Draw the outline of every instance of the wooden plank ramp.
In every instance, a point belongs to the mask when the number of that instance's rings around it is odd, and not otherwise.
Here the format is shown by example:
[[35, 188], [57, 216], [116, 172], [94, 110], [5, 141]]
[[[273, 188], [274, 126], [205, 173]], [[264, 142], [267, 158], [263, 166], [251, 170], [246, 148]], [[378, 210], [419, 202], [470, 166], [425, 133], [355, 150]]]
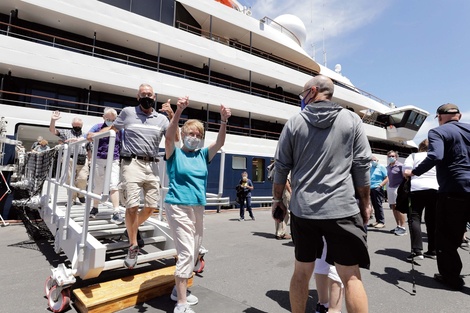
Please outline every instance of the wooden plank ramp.
[[[97, 284], [73, 290], [75, 297], [74, 304], [79, 312], [84, 313], [88, 313], [115, 312], [163, 295], [171, 293], [175, 282], [174, 279], [175, 266], [171, 266], [160, 269]], [[192, 286], [193, 282], [193, 278], [188, 279], [188, 287]]]

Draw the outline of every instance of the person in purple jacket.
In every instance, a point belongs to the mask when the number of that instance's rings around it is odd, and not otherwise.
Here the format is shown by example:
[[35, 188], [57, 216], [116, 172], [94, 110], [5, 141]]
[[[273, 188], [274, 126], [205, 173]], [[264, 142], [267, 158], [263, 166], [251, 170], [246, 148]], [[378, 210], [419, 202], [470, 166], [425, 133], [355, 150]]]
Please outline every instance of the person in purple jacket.
[[457, 105], [448, 103], [440, 106], [437, 110], [436, 118], [438, 118], [439, 126], [430, 130], [428, 134], [429, 145], [427, 157], [410, 173], [418, 176], [422, 175], [435, 166], [437, 180], [439, 185], [436, 212], [436, 244], [437, 264], [439, 273], [434, 275], [434, 279], [452, 289], [457, 290], [462, 290], [464, 282], [461, 276], [462, 264], [459, 254], [458, 249], [462, 242], [462, 238], [466, 230], [466, 226], [470, 219], [470, 124], [460, 122], [462, 115]]
[[[120, 170], [120, 166], [119, 162], [121, 141], [121, 133], [117, 131], [116, 136], [110, 181], [110, 199], [114, 209], [114, 213], [112, 214], [111, 221], [116, 224], [120, 224], [124, 222], [124, 216], [119, 211], [119, 194], [118, 189]], [[104, 186], [104, 178], [106, 170], [106, 164], [108, 152], [109, 141], [109, 137], [99, 139], [99, 142], [97, 148], [97, 158], [95, 162], [93, 189], [93, 193], [101, 194]], [[116, 110], [109, 107], [105, 107], [103, 116], [104, 122], [94, 125], [87, 134], [87, 138], [90, 142], [95, 134], [98, 133], [103, 129], [112, 125], [117, 116]], [[94, 199], [92, 208], [90, 211], [90, 217], [95, 218], [98, 213], [98, 208], [99, 200]]]
[[391, 232], [398, 236], [402, 236], [407, 234], [405, 226], [406, 219], [404, 214], [397, 210], [396, 208], [397, 190], [404, 178], [403, 173], [403, 164], [398, 161], [398, 152], [392, 150], [387, 153], [388, 160], [387, 173], [388, 180], [387, 193], [388, 200], [390, 207], [393, 211], [393, 213], [397, 226]]

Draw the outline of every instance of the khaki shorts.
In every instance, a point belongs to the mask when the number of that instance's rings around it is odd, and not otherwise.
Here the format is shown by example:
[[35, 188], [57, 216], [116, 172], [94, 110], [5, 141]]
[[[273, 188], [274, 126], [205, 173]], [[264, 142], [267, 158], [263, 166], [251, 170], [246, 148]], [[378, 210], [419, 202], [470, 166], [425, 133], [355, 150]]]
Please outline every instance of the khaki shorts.
[[136, 159], [130, 160], [122, 160], [121, 164], [122, 176], [123, 179], [122, 184], [122, 188], [123, 198], [127, 209], [138, 206], [140, 205], [141, 191], [143, 192], [144, 200], [144, 207], [153, 208], [158, 208], [160, 201], [160, 182], [158, 166], [158, 162], [149, 162]]
[[[96, 159], [95, 162], [94, 181], [93, 192], [97, 194], [101, 194], [103, 192], [106, 169], [106, 165], [107, 159]], [[119, 179], [120, 173], [120, 167], [119, 160], [114, 160], [111, 164], [110, 189], [109, 187], [109, 191], [118, 190]]]
[[387, 198], [389, 205], [394, 205], [396, 204], [397, 194], [398, 187], [394, 188], [390, 187], [387, 187]]

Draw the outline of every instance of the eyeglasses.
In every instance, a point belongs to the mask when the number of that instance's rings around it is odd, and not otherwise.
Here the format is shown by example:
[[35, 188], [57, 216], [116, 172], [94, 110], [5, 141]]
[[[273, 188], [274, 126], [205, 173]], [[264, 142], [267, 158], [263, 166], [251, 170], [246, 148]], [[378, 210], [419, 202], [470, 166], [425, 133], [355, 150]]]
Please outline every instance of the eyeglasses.
[[395, 157], [395, 155], [390, 155], [387, 157]]
[[[308, 87], [310, 88], [303, 90], [300, 94], [299, 92], [298, 97], [302, 100], [306, 97], [307, 97], [310, 92], [311, 92], [312, 88], [313, 87]], [[303, 95], [307, 90], [308, 92], [304, 97]]]

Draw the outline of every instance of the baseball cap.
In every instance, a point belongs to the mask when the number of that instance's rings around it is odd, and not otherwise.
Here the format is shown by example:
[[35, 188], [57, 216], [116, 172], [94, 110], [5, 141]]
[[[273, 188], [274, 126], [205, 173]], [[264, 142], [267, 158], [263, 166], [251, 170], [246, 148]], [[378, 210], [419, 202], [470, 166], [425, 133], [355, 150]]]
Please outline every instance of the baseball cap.
[[[453, 114], [460, 113], [458, 106], [454, 105], [456, 104], [447, 103], [440, 106], [438, 108], [436, 112], [438, 114]], [[437, 118], [437, 115], [436, 116]]]

